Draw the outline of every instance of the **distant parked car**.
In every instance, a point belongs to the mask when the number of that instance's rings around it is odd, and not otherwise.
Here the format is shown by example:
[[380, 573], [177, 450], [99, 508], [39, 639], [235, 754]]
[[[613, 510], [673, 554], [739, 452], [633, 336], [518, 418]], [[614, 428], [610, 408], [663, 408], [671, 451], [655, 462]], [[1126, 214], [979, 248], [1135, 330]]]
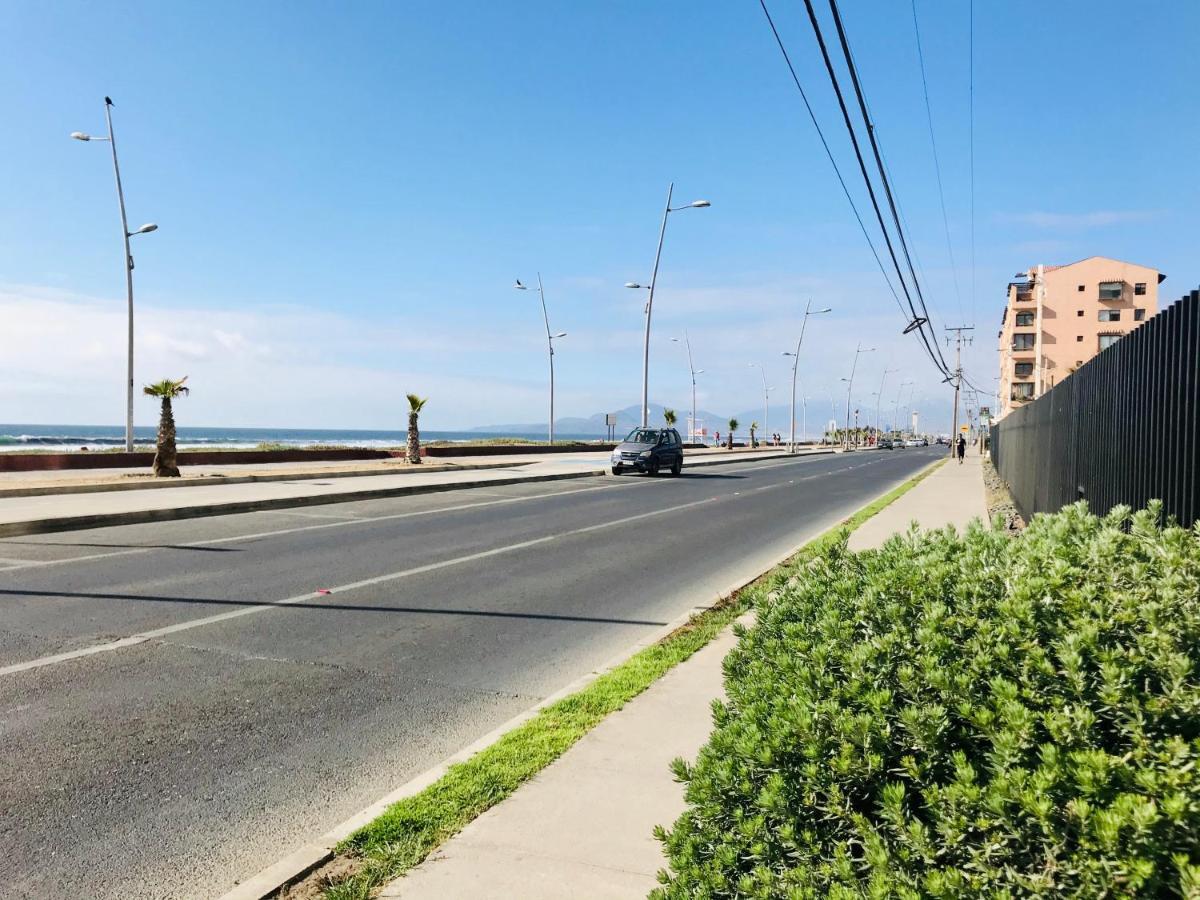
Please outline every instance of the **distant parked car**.
[[910, 438], [905, 441], [905, 445], [908, 447], [918, 447], [923, 445], [921, 439], [915, 438]]
[[881, 438], [878, 442], [878, 449], [883, 450], [890, 450], [894, 449], [894, 442], [889, 438]]
[[670, 428], [635, 428], [613, 451], [611, 457], [611, 470], [613, 475], [619, 475], [628, 470], [638, 471], [653, 476], [665, 469], [673, 476], [678, 476], [682, 470], [683, 456], [683, 442], [677, 430]]

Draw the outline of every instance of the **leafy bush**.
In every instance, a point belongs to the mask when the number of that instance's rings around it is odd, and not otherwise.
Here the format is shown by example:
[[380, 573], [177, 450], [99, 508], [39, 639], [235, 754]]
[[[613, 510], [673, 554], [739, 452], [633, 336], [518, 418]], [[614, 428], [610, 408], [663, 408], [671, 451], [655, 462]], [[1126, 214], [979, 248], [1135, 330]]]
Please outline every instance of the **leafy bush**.
[[663, 839], [672, 871], [661, 873], [656, 897], [1052, 897], [1200, 896], [1200, 531], [1158, 526], [1158, 507], [1132, 515], [1120, 508], [1101, 520], [1080, 504], [1051, 516], [1038, 516], [1017, 539], [973, 525], [961, 538], [948, 531], [899, 535], [879, 550], [853, 555], [842, 544], [787, 579], [725, 662], [727, 703], [715, 705], [715, 730], [693, 768], [675, 761], [690, 806]]

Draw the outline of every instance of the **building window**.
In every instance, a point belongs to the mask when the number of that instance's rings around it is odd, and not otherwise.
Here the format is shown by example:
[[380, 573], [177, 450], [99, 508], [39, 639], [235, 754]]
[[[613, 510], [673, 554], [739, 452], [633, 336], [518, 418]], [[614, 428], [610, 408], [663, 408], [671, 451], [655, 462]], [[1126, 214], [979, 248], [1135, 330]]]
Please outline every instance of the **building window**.
[[1104, 301], [1121, 300], [1123, 293], [1123, 282], [1101, 282], [1099, 286], [1099, 299]]
[[1077, 342], [1082, 342], [1083, 340], [1083, 336], [1081, 335], [1077, 335], [1076, 338]]
[[1034, 347], [1035, 335], [1027, 333], [1022, 334], [1013, 334], [1012, 350], [1032, 350]]
[[1135, 287], [1134, 294], [1140, 296], [1146, 294], [1146, 283], [1135, 283]]
[[1120, 321], [1122, 311], [1113, 309], [1101, 309], [1099, 312], [1099, 321], [1104, 322], [1113, 322]]
[[1116, 343], [1122, 336], [1121, 334], [1102, 334], [1098, 336], [1098, 350], [1102, 351]]
[[1017, 362], [1014, 366], [1014, 374], [1018, 377], [1032, 377], [1034, 364], [1031, 362]]
[[1011, 399], [1015, 401], [1020, 401], [1032, 399], [1034, 387], [1033, 383], [1030, 382], [1014, 383], [1011, 389]]
[[1085, 285], [1079, 285], [1078, 287], [1078, 291], [1080, 292], [1084, 292], [1085, 290]]
[[1141, 321], [1145, 320], [1146, 314], [1146, 310], [1143, 308], [1136, 308], [1134, 311], [1134, 321]]
[[1035, 312], [1031, 311], [1017, 312], [1015, 323], [1015, 326], [1020, 327], [1029, 327], [1034, 325]]

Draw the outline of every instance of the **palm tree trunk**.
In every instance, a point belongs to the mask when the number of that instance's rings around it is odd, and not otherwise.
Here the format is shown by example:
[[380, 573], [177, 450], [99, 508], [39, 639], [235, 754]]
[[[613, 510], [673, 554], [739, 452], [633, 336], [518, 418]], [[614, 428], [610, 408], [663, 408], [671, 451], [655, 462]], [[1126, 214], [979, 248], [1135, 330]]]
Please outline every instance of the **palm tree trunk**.
[[419, 431], [418, 428], [418, 418], [419, 414], [416, 412], [410, 412], [409, 417], [407, 441], [407, 459], [410, 464], [421, 464]]
[[162, 397], [162, 403], [160, 421], [157, 434], [157, 443], [156, 452], [153, 462], [153, 474], [157, 477], [180, 477], [180, 472], [177, 465], [176, 434], [176, 427], [173, 415], [170, 397]]

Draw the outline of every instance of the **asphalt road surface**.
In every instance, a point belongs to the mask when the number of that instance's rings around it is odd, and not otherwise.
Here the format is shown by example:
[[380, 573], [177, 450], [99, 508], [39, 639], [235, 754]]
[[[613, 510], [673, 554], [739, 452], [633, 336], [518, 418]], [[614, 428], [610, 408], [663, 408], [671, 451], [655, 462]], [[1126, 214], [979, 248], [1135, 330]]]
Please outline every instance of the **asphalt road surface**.
[[204, 897], [218, 895], [631, 645], [734, 582], [756, 572], [933, 461], [940, 450], [932, 448], [738, 463], [686, 470], [681, 478], [623, 477], [523, 485], [7, 539], [0, 544], [0, 892], [5, 897]]

